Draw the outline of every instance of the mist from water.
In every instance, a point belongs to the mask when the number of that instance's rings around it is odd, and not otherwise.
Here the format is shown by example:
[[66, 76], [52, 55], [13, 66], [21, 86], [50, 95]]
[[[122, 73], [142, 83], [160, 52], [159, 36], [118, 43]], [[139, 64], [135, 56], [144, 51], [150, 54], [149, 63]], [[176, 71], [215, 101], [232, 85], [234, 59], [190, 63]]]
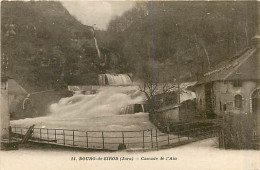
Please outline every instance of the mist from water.
[[30, 126], [34, 123], [37, 127], [46, 128], [58, 128], [88, 130], [145, 130], [150, 129], [155, 127], [149, 120], [149, 114], [147, 113], [123, 114], [126, 107], [137, 103], [141, 103], [145, 100], [143, 95], [139, 91], [128, 93], [124, 91], [124, 87], [112, 87], [103, 90], [96, 94], [90, 95], [76, 94], [71, 97], [63, 98], [57, 103], [52, 104], [49, 109], [50, 110], [47, 116], [43, 117], [22, 119], [20, 120], [15, 120], [11, 122], [12, 125], [23, 126]]
[[112, 87], [108, 89], [103, 91], [102, 91], [97, 94], [89, 95], [84, 95], [80, 94], [72, 96], [73, 97], [63, 98], [57, 103], [50, 105], [50, 116], [57, 118], [66, 118], [66, 119], [70, 118], [72, 119], [77, 118], [84, 119], [88, 118], [108, 116], [115, 115], [119, 115], [122, 108], [126, 107], [133, 104], [140, 103], [144, 100], [142, 96], [133, 96], [123, 93], [116, 87]]

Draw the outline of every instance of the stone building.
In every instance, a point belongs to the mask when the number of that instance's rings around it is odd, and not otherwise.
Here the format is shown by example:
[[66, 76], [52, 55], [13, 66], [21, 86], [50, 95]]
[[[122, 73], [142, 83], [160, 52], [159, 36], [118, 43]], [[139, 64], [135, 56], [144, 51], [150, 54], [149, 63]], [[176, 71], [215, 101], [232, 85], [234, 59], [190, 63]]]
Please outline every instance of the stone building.
[[27, 94], [28, 94], [24, 88], [15, 81], [15, 79], [9, 78], [8, 81], [8, 91], [9, 105], [9, 109], [11, 118], [16, 114], [20, 113], [26, 109], [24, 100], [26, 99]]
[[10, 113], [12, 109], [16, 106], [17, 106], [18, 101], [23, 99], [24, 95], [26, 95], [26, 92], [15, 80], [8, 77], [2, 77], [1, 75], [1, 94], [0, 98], [1, 102], [0, 109], [0, 149], [3, 150], [18, 149], [18, 142], [16, 141], [11, 140], [10, 129]]
[[260, 55], [259, 40], [259, 36], [255, 36], [253, 39], [253, 44], [251, 48], [247, 48], [237, 55], [233, 57], [228, 60], [223, 62], [218, 65], [211, 71], [205, 74], [204, 75], [201, 80], [197, 82], [196, 87], [196, 97], [197, 108], [203, 113], [206, 118], [211, 118], [221, 116], [226, 112], [237, 114], [241, 113], [244, 114], [252, 114], [255, 118], [256, 124], [260, 124], [260, 99], [259, 101], [260, 93]]
[[9, 138], [9, 133], [8, 128], [10, 125], [10, 116], [8, 98], [8, 84], [6, 80], [7, 79], [1, 78], [1, 97], [0, 114], [0, 143], [1, 141], [0, 150], [2, 147], [2, 141]]

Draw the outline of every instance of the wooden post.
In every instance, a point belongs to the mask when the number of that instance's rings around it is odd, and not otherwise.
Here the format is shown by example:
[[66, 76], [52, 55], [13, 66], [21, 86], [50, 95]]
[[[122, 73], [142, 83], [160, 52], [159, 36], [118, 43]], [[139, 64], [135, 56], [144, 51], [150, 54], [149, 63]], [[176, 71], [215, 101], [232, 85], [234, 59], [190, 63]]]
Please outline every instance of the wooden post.
[[190, 140], [190, 124], [188, 124], [188, 140]]
[[55, 142], [57, 140], [56, 133], [56, 128], [55, 131]]
[[65, 130], [63, 128], [63, 134], [64, 146], [65, 144]]
[[102, 138], [103, 148], [104, 150], [104, 132], [102, 130]]
[[179, 135], [180, 131], [178, 129], [178, 142], [180, 142], [180, 133]]
[[204, 128], [202, 127], [201, 126], [199, 138], [203, 137], [204, 133]]
[[153, 133], [151, 128], [151, 145], [153, 149]]
[[144, 139], [145, 141], [144, 136], [144, 130], [143, 133], [143, 150], [145, 146], [145, 144], [144, 141], [145, 143]]
[[86, 132], [86, 137], [87, 149], [88, 147], [88, 132]]
[[9, 132], [8, 130], [9, 134], [8, 136], [9, 144], [11, 142], [12, 132], [12, 128], [13, 127], [9, 126]]
[[178, 115], [180, 115], [181, 107], [180, 109], [181, 103], [181, 97], [180, 82], [180, 68], [179, 55], [177, 55], [177, 79], [178, 93]]
[[40, 127], [40, 140], [42, 138], [41, 129]]
[[219, 148], [222, 148], [222, 140], [221, 137], [222, 139], [221, 132], [222, 131], [219, 131]]
[[156, 130], [156, 145], [158, 151], [158, 141], [157, 128]]
[[188, 127], [188, 141], [189, 139], [190, 129]]
[[221, 130], [222, 138], [222, 146], [225, 150], [226, 149], [226, 145], [225, 141], [226, 139], [225, 138], [225, 134], [224, 130]]
[[221, 130], [219, 132], [219, 148], [224, 148], [225, 150], [225, 143], [224, 132], [225, 131]]
[[33, 131], [33, 129], [35, 125], [33, 125], [29, 127], [24, 137], [21, 142], [21, 143], [25, 143], [31, 138]]
[[168, 146], [170, 144], [169, 133], [168, 134]]
[[72, 143], [73, 141], [72, 145], [74, 146], [74, 129], [73, 132], [73, 138]]
[[23, 131], [21, 127], [21, 136], [23, 133]]
[[122, 132], [122, 139], [123, 145], [125, 143], [124, 138], [124, 132]]
[[49, 144], [49, 133], [47, 128], [47, 138]]

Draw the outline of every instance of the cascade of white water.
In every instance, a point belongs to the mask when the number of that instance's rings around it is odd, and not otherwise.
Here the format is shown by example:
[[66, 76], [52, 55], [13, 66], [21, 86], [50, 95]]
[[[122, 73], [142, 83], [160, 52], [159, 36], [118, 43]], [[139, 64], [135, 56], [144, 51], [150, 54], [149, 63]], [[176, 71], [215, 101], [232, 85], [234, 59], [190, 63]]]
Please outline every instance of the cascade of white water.
[[106, 74], [107, 79], [108, 81], [108, 85], [119, 85], [132, 84], [132, 81], [128, 75], [124, 74], [120, 74], [114, 75], [110, 74]]
[[95, 35], [94, 27], [91, 27], [91, 30], [92, 32], [95, 45], [98, 55], [99, 58], [101, 58], [101, 54], [99, 48]]
[[130, 114], [134, 114], [134, 105], [128, 105], [130, 106], [123, 107], [120, 112], [121, 115]]
[[98, 57], [101, 58], [101, 54], [99, 48], [96, 38], [94, 37], [95, 46], [98, 54]]
[[104, 89], [97, 94], [89, 95], [76, 94], [71, 97], [63, 98], [57, 103], [51, 105], [49, 115], [45, 117], [33, 118], [12, 121], [12, 125], [23, 126], [29, 126], [33, 124], [37, 127], [56, 128], [81, 129], [92, 130], [107, 130], [109, 126], [109, 130], [130, 130], [149, 129], [154, 127], [149, 121], [148, 113], [140, 113], [142, 110], [135, 111], [139, 113], [134, 113], [136, 104], [143, 103], [145, 99], [144, 96], [138, 93], [140, 95], [133, 95], [122, 92], [125, 87], [111, 87], [106, 89]]

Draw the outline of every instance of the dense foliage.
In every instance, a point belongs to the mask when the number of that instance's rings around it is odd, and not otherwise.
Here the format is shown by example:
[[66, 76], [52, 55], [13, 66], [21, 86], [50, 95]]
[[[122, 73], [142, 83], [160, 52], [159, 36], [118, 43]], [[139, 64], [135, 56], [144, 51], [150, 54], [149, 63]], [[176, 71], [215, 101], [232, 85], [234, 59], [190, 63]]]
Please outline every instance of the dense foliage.
[[[255, 34], [257, 20], [255, 16], [256, 8], [256, 2], [169, 2], [137, 2], [134, 8], [126, 12], [120, 17], [115, 17], [110, 23], [106, 32], [100, 32], [100, 36], [99, 40], [108, 48], [115, 50], [121, 56], [121, 60], [128, 63], [124, 71], [128, 72], [132, 72], [141, 77], [146, 65], [153, 67], [153, 50], [155, 61], [155, 69], [157, 80], [162, 77], [159, 73], [168, 66], [166, 72], [170, 73], [174, 72], [173, 78], [177, 76], [177, 61], [180, 65], [180, 75], [182, 80], [196, 80], [204, 73], [211, 69], [218, 63], [233, 56], [240, 51], [250, 45], [250, 40]], [[151, 48], [154, 44], [154, 50]]]
[[[149, 74], [153, 74], [154, 67], [156, 81], [167, 82], [176, 80], [178, 74], [183, 81], [196, 80], [204, 73], [223, 60], [229, 58], [250, 45], [250, 40], [256, 33], [256, 19], [255, 14], [257, 6], [255, 2], [152, 2], [139, 2], [130, 10], [125, 12], [122, 16], [113, 18], [110, 22], [106, 31], [95, 31], [101, 51], [101, 58], [98, 57], [93, 40], [93, 34], [90, 28], [80, 23], [58, 2], [34, 2], [2, 2], [1, 9], [1, 38], [2, 48], [1, 52], [2, 58], [2, 73], [5, 73], [5, 61], [8, 56], [8, 75], [15, 78], [26, 90], [33, 91], [44, 90], [58, 87], [62, 84], [97, 84], [97, 73], [102, 72], [133, 73], [136, 78], [143, 79], [148, 76], [154, 83], [154, 76]], [[153, 55], [155, 60], [153, 63]]]
[[[1, 9], [1, 17], [2, 55], [3, 62], [8, 57], [8, 75], [15, 78], [27, 91], [36, 91], [50, 89], [60, 87], [61, 84], [84, 83], [96, 83], [94, 82], [85, 82], [88, 80], [80, 78], [88, 75], [92, 77], [97, 69], [96, 63], [97, 53], [93, 44], [93, 35], [89, 28], [82, 24], [69, 14], [67, 10], [58, 2], [2, 2]], [[4, 69], [2, 69], [2, 73], [4, 73]], [[90, 81], [95, 79], [89, 79]]]

